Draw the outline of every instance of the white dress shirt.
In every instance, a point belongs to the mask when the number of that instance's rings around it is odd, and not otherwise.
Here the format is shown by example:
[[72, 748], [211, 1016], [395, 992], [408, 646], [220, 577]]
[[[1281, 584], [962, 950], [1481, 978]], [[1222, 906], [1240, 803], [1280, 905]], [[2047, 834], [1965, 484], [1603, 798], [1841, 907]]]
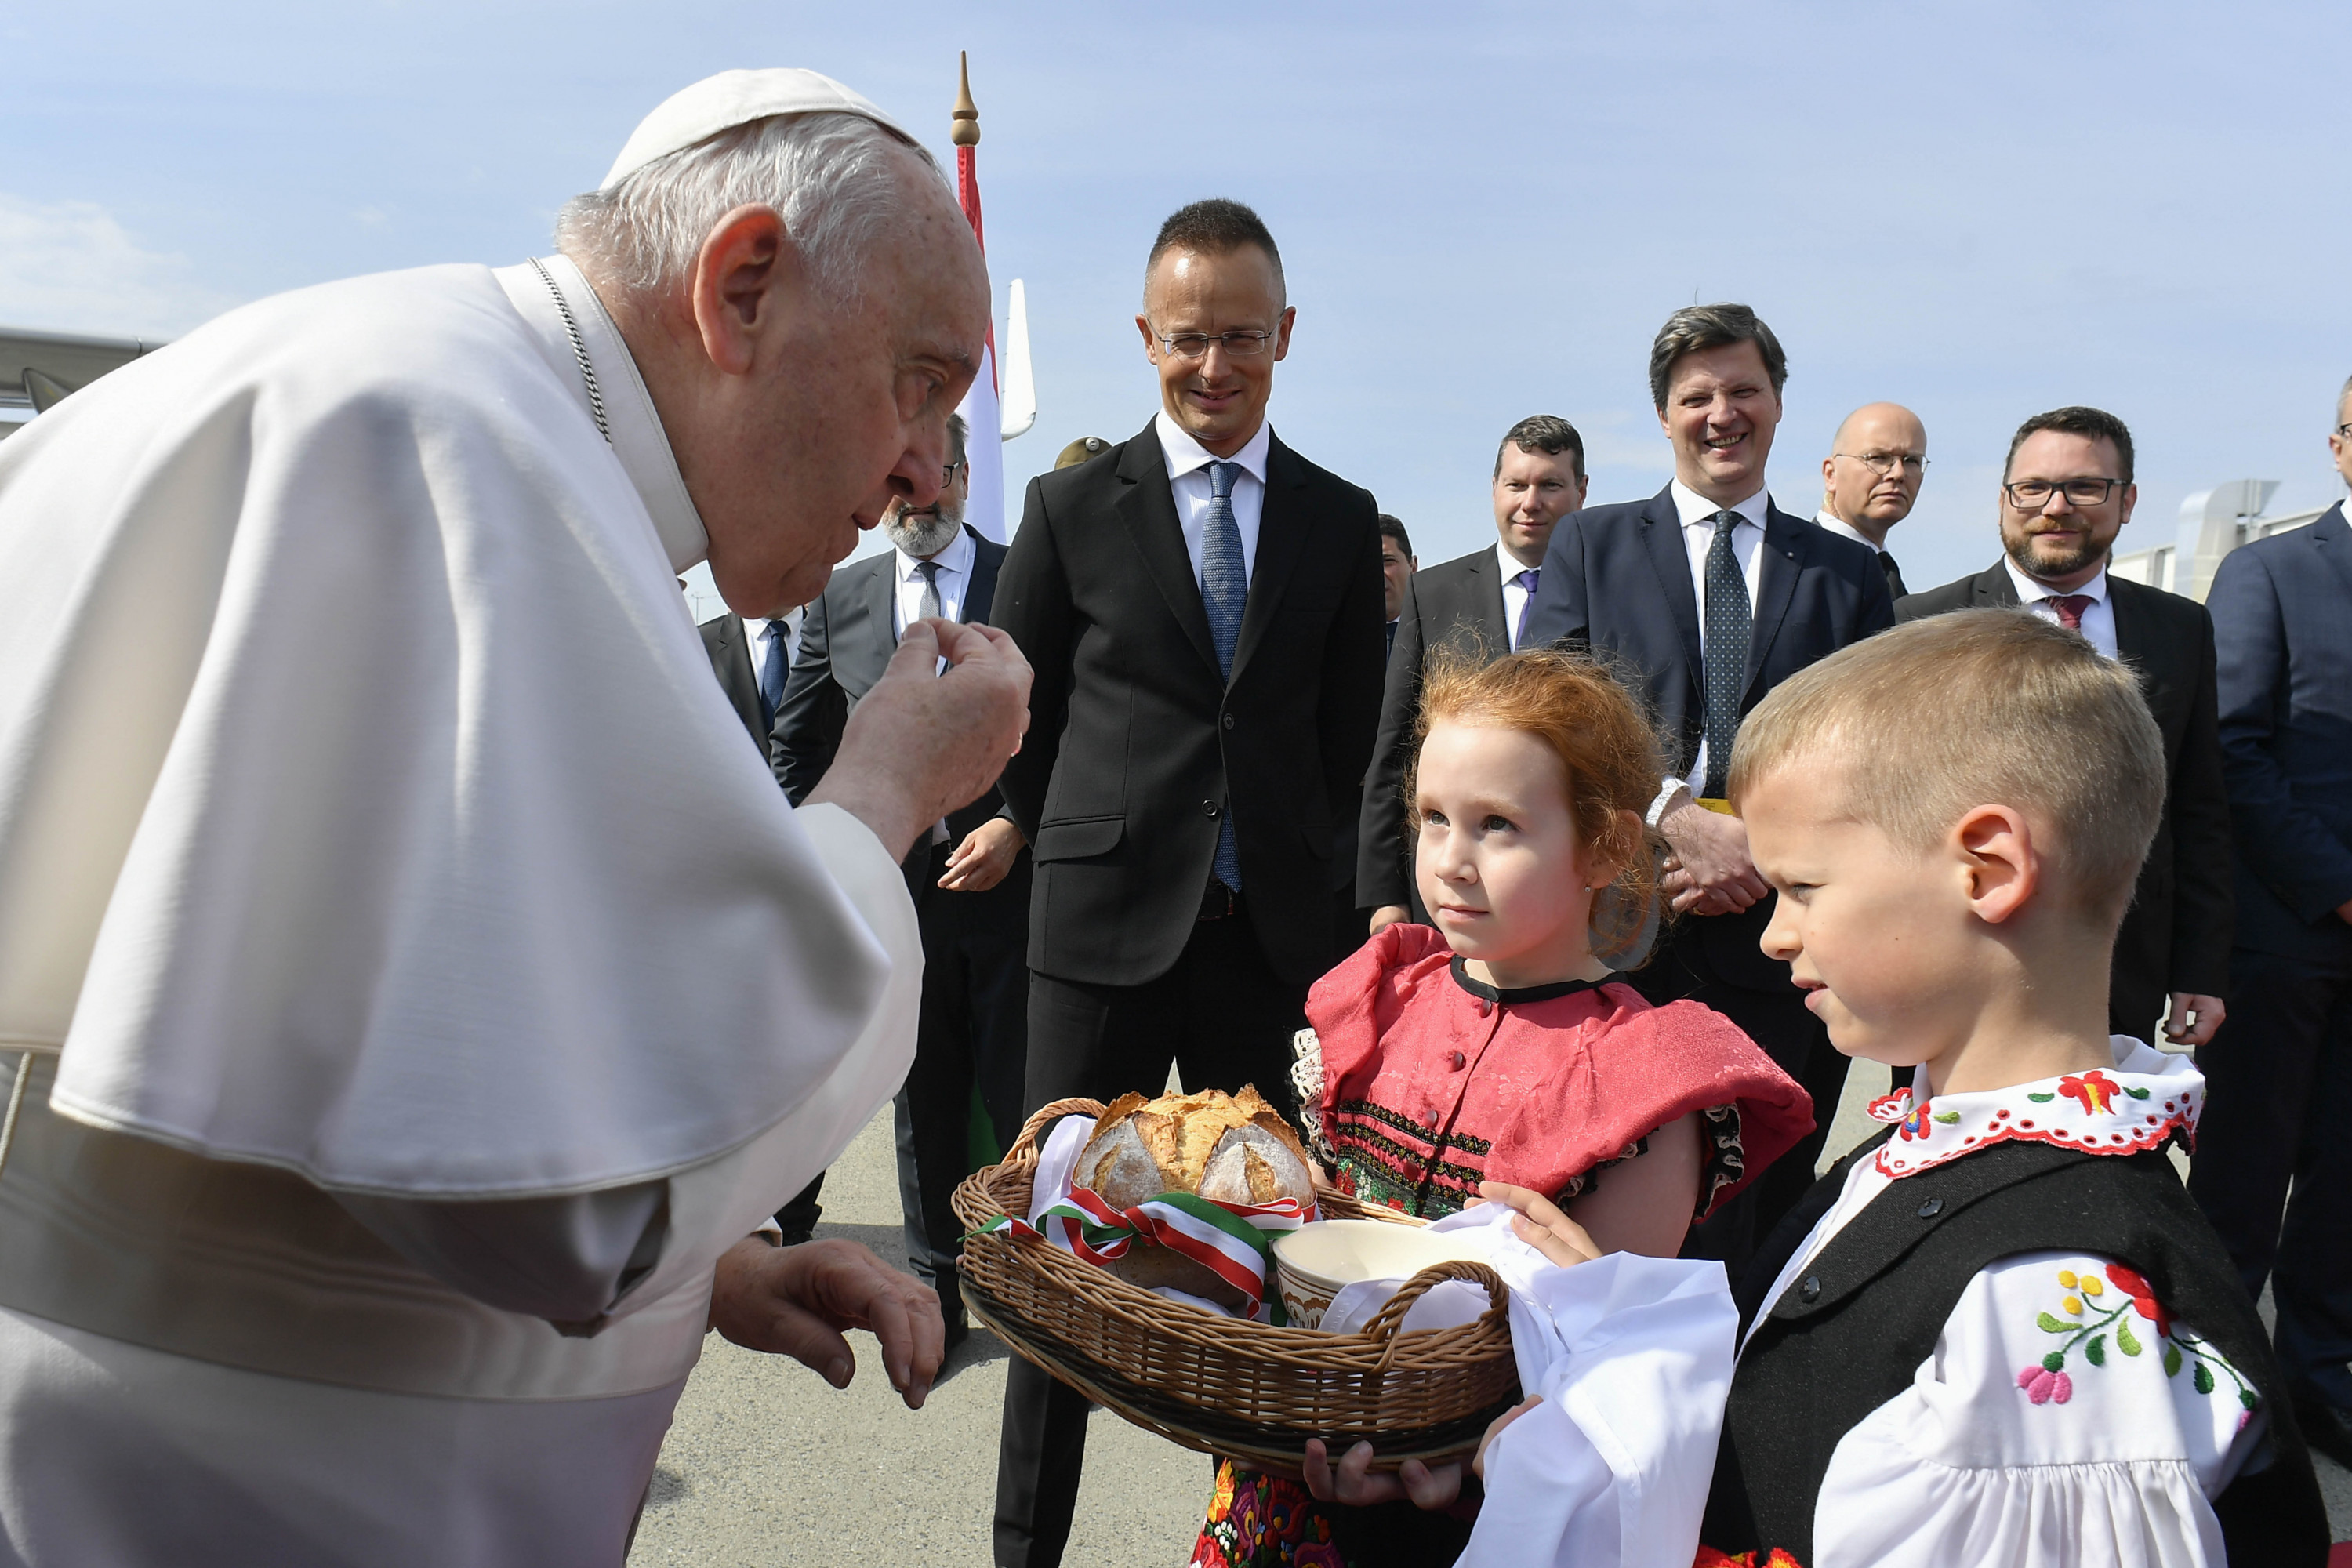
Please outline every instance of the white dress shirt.
[[1519, 582], [1520, 574], [1530, 570], [1510, 553], [1498, 539], [1495, 551], [1501, 581], [1505, 631], [1511, 651], [1518, 651], [1518, 637], [1531, 593]]
[[1833, 533], [1858, 542], [1873, 551], [1874, 554], [1884, 553], [1885, 546], [1871, 540], [1857, 529], [1826, 508], [1818, 512], [1815, 521], [1818, 525]]
[[[1769, 489], [1760, 489], [1742, 501], [1726, 509], [1692, 490], [1676, 479], [1669, 489], [1683, 529], [1699, 618], [1702, 656], [1705, 648], [1706, 613], [1706, 562], [1716, 531], [1710, 521], [1718, 510], [1730, 510], [1742, 519], [1733, 529], [1732, 550], [1744, 575], [1751, 616], [1759, 594], [1763, 527], [1769, 507]], [[1685, 782], [1695, 795], [1702, 793], [1708, 763], [1704, 734]]]
[[[2101, 654], [2112, 659], [2119, 657], [2106, 570], [2103, 567], [2092, 580], [2072, 590], [2072, 594], [2088, 596], [2095, 601], [2081, 616], [2080, 631]], [[2004, 557], [2004, 563], [2021, 605], [2046, 620], [2062, 625], [2053, 599], [2066, 595], [2021, 572], [2013, 561]]]
[[[936, 576], [940, 617], [960, 623], [965, 594], [976, 552], [971, 534], [960, 529], [952, 542], [931, 559], [939, 567]], [[920, 616], [924, 581], [919, 569], [922, 562], [894, 547], [895, 592], [893, 598], [893, 640], [902, 636], [907, 626]]]
[[806, 611], [802, 607], [792, 610], [784, 616], [772, 619], [744, 618], [744, 623], [756, 682], [764, 668], [772, 637], [781, 635], [785, 640], [784, 654], [785, 666], [788, 670], [797, 655], [799, 630]]
[[1260, 530], [1271, 430], [1265, 422], [1241, 449], [1224, 459], [1211, 454], [1162, 411], [1155, 416], [1155, 428], [1161, 445], [1186, 548], [1197, 584], [1202, 576], [1206, 511], [1212, 500], [1212, 478], [1206, 465], [1225, 460], [1240, 465], [1244, 472], [1237, 477], [1229, 499], [1240, 536], [1245, 581], [1254, 573], [1255, 554]]

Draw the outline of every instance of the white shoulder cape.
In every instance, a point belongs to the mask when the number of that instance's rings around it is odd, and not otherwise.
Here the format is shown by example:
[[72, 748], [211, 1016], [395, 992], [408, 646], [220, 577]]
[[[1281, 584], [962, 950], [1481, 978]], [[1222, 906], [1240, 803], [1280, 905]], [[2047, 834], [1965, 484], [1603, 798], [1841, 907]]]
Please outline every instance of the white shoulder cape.
[[220, 1159], [281, 1165], [328, 1187], [409, 1195], [558, 1194], [653, 1178], [710, 1160], [777, 1122], [836, 1067], [883, 994], [886, 952], [827, 874], [717, 686], [674, 578], [704, 544], [648, 399], [593, 295], [581, 301], [615, 426], [607, 444], [550, 322], [526, 319], [524, 284], [469, 265], [362, 278], [261, 300], [89, 386], [0, 447], [0, 1044], [63, 1050], [52, 1105], [61, 1114]]

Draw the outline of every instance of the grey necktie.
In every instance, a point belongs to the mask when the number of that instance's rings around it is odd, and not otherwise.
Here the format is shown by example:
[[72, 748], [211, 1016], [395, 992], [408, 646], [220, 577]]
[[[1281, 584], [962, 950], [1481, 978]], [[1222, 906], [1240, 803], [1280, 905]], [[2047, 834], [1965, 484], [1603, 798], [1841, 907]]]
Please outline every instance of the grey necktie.
[[1752, 610], [1743, 573], [1732, 547], [1735, 529], [1742, 520], [1737, 512], [1723, 510], [1711, 517], [1715, 531], [1706, 559], [1704, 576], [1706, 588], [1704, 668], [1706, 765], [1702, 795], [1721, 799], [1738, 723], [1739, 704], [1747, 684], [1747, 667], [1752, 637]]
[[[1210, 463], [1211, 498], [1203, 517], [1201, 595], [1222, 677], [1230, 679], [1247, 591], [1247, 573], [1238, 525], [1232, 506], [1232, 492], [1242, 468], [1232, 461]], [[1222, 814], [1213, 868], [1216, 879], [1229, 889], [1238, 891], [1242, 884], [1231, 799]]]
[[1510, 634], [1512, 651], [1517, 651], [1521, 646], [1539, 579], [1539, 567], [1523, 571], [1513, 579], [1522, 589], [1525, 595], [1516, 624], [1512, 626]]
[[939, 563], [934, 560], [926, 560], [917, 563], [917, 570], [923, 579], [923, 586], [918, 608], [918, 619], [936, 618], [941, 615], [941, 600], [938, 587]]

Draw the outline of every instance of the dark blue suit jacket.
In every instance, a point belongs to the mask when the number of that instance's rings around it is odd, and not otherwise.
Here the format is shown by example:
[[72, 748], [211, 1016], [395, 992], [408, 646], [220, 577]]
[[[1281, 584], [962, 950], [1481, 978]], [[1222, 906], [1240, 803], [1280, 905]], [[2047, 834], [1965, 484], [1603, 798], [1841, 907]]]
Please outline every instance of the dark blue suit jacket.
[[2259, 951], [2317, 958], [2352, 948], [2352, 930], [2332, 912], [2352, 896], [2352, 530], [2341, 501], [2310, 526], [2247, 544], [2224, 558], [2206, 601], [2214, 624], [2218, 663], [2219, 729], [2237, 855], [2237, 945]]
[[[1563, 645], [1607, 660], [1650, 707], [1675, 773], [1687, 773], [1698, 752], [1705, 713], [1698, 603], [1671, 487], [1646, 500], [1589, 508], [1562, 518], [1553, 531], [1521, 646]], [[1823, 657], [1894, 624], [1893, 605], [1876, 552], [1771, 506], [1765, 523], [1743, 716], [1778, 683]], [[1690, 921], [1723, 978], [1761, 989], [1787, 984], [1788, 965], [1765, 958], [1755, 943], [1769, 915], [1769, 900], [1743, 914]]]

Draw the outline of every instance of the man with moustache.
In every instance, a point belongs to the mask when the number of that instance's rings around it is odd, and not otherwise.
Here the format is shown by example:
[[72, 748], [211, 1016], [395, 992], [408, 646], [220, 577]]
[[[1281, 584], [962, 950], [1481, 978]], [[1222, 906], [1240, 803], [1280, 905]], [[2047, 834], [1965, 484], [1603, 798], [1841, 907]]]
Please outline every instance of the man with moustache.
[[1915, 505], [1927, 463], [1925, 426], [1916, 415], [1900, 405], [1882, 402], [1865, 405], [1849, 415], [1834, 434], [1832, 454], [1822, 461], [1824, 500], [1815, 520], [1823, 529], [1864, 544], [1874, 552], [1885, 574], [1889, 593], [1898, 600], [1907, 592], [1894, 556], [1885, 548], [1891, 528], [1907, 517]]
[[[1376, 507], [1370, 494], [1303, 459], [1275, 437], [1265, 417], [1276, 363], [1287, 354], [1294, 319], [1274, 237], [1246, 205], [1213, 199], [1186, 205], [1164, 223], [1148, 256], [1139, 335], [1159, 383], [1160, 410], [1141, 431], [1108, 452], [1034, 479], [998, 587], [998, 620], [1035, 668], [1029, 738], [1001, 782], [1010, 813], [1033, 845], [1027, 1106], [1076, 1094], [1108, 1101], [1129, 1090], [1157, 1093], [1175, 1063], [1186, 1089], [1255, 1087], [1286, 1107], [1291, 1050], [1307, 988], [1338, 957], [1332, 912], [1353, 879], [1354, 814], [1378, 720], [1385, 619]], [[1020, 1361], [1008, 1376], [993, 1549], [1004, 1568], [1057, 1563], [1067, 1537], [1083, 1458], [1087, 1400]]]
[[1423, 670], [1430, 657], [1443, 648], [1487, 660], [1517, 650], [1551, 533], [1560, 518], [1581, 508], [1589, 484], [1580, 434], [1564, 419], [1541, 414], [1518, 420], [1499, 442], [1490, 492], [1497, 542], [1416, 575], [1406, 585], [1390, 662], [1371, 770], [1366, 780], [1358, 847], [1358, 898], [1371, 906], [1370, 931], [1407, 918], [1427, 921], [1414, 886], [1402, 783], [1412, 756]]
[[2003, 559], [1983, 572], [1906, 598], [1896, 608], [1902, 621], [1969, 606], [2021, 606], [2081, 633], [2104, 655], [2133, 665], [2164, 738], [2169, 772], [2167, 807], [2116, 940], [2108, 990], [2111, 1030], [2153, 1043], [2159, 1018], [2166, 1040], [2203, 1047], [2223, 1021], [2233, 918], [2231, 821], [2219, 740], [2216, 647], [2212, 616], [2201, 604], [2162, 590], [2109, 576], [2106, 567], [2114, 542], [2137, 504], [2132, 437], [2120, 418], [2099, 409], [2070, 405], [2029, 418], [2013, 437], [1998, 502]]
[[[1675, 479], [1653, 499], [1575, 511], [1555, 526], [1522, 642], [1591, 650], [1639, 680], [1672, 757], [1647, 817], [1670, 847], [1663, 889], [1685, 918], [1667, 929], [1656, 955], [1627, 978], [1654, 1003], [1692, 997], [1728, 1016], [1809, 1090], [1816, 1103], [1816, 1129], [1758, 1183], [1694, 1230], [1686, 1253], [1722, 1258], [1737, 1274], [1757, 1237], [1805, 1192], [1847, 1068], [1782, 962], [1765, 957], [1759, 945], [1774, 897], [1750, 860], [1744, 828], [1721, 798], [1739, 720], [1781, 679], [1894, 621], [1882, 567], [1868, 549], [1778, 509], [1766, 489], [1765, 466], [1781, 414], [1787, 360], [1772, 331], [1746, 305], [1715, 304], [1678, 310], [1655, 336], [1649, 366], [1654, 406], [1675, 452]], [[1737, 1128], [1717, 1122], [1717, 1140], [1736, 1140]]]
[[[962, 1229], [950, 1208], [951, 1192], [969, 1172], [970, 1105], [976, 1087], [1000, 1147], [1010, 1144], [1021, 1126], [1026, 1006], [1025, 933], [1030, 878], [1024, 841], [993, 787], [921, 834], [902, 867], [917, 911], [925, 962], [914, 1063], [895, 1100], [898, 1163], [908, 1258], [917, 1276], [938, 1292], [950, 1350], [968, 1334], [955, 1262]], [[894, 502], [879, 524], [892, 549], [838, 569], [808, 614], [772, 731], [772, 763], [778, 780], [796, 806], [830, 768], [851, 713], [887, 669], [907, 627], [934, 617], [968, 625], [987, 621], [1004, 551], [962, 521], [970, 483], [965, 421], [950, 415], [942, 489], [929, 506]]]

